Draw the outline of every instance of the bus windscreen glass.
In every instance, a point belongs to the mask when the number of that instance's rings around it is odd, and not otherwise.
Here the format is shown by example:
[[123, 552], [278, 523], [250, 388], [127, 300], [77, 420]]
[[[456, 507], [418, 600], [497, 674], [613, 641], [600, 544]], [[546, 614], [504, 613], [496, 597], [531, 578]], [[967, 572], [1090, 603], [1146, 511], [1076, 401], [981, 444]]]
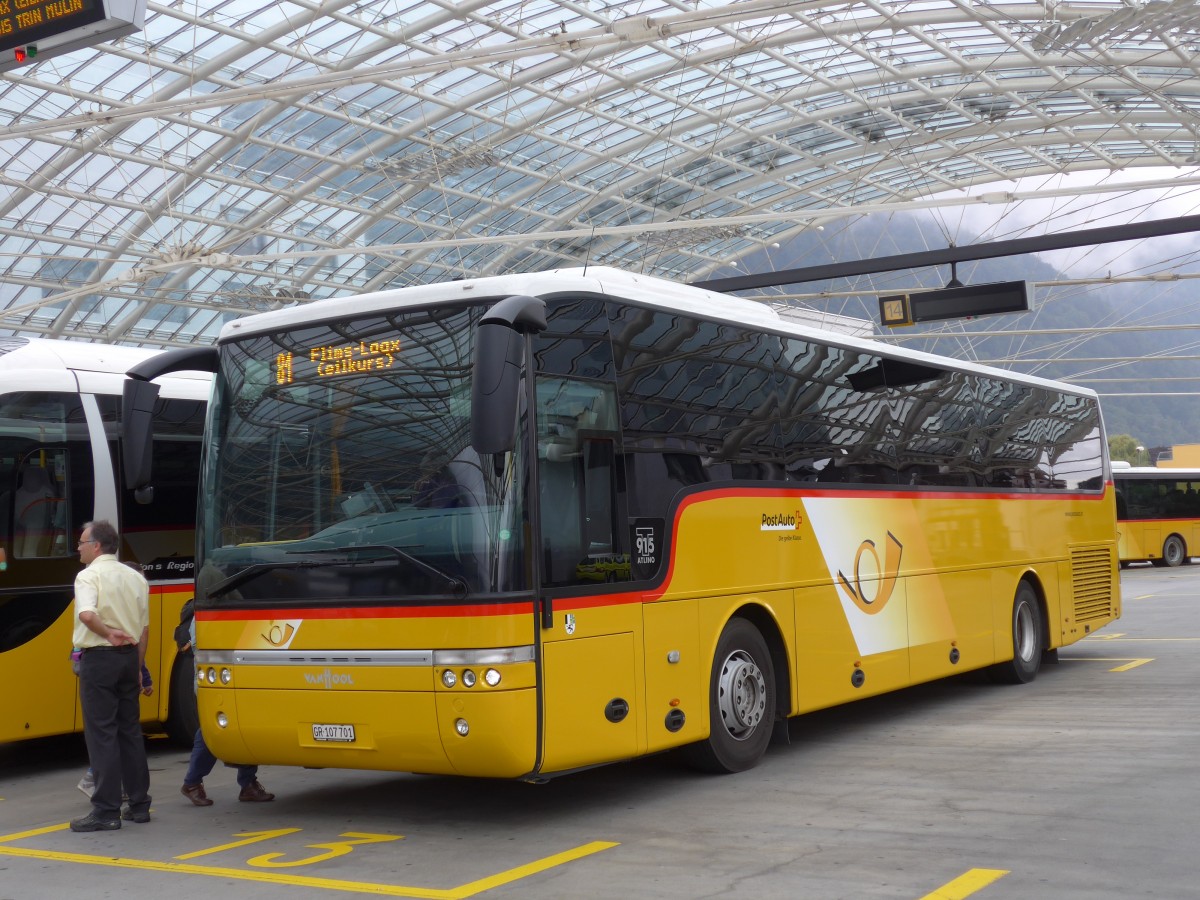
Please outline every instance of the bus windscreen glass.
[[401, 311], [334, 326], [314, 325], [288, 333], [264, 335], [224, 346], [214, 401], [206, 475], [198, 603], [219, 606], [222, 602], [288, 604], [351, 598], [356, 604], [426, 597], [452, 600], [520, 589], [526, 584], [522, 548], [522, 511], [515, 456], [499, 469], [469, 447], [470, 389], [474, 326], [482, 310], [472, 309]]

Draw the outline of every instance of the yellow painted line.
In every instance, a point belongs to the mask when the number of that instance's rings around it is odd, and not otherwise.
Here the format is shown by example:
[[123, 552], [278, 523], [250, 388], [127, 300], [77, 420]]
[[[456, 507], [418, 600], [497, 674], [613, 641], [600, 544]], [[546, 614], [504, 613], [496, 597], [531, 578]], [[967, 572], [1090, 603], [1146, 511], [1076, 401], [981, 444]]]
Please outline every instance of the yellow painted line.
[[1125, 633], [1116, 633], [1114, 634], [1104, 634], [1090, 637], [1085, 640], [1091, 641], [1108, 641], [1115, 640], [1124, 636]]
[[993, 883], [1005, 875], [1009, 874], [1009, 870], [989, 869], [976, 868], [969, 871], [931, 893], [924, 896], [921, 900], [962, 900]]
[[1059, 660], [1064, 662], [1077, 661], [1088, 661], [1121, 662], [1126, 664], [1109, 669], [1110, 672], [1124, 672], [1148, 663], [1154, 661], [1154, 658], [1123, 658], [1071, 657], [1064, 657]]
[[265, 868], [293, 868], [314, 864], [351, 853], [354, 846], [368, 844], [389, 842], [403, 840], [402, 836], [352, 832], [347, 832], [340, 835], [351, 840], [305, 845], [310, 849], [317, 849], [327, 851], [320, 854], [315, 854], [296, 860], [284, 860], [287, 854], [282, 852], [267, 853], [248, 860], [247, 865]]
[[1111, 672], [1124, 672], [1153, 661], [1153, 658], [1144, 658], [1132, 660], [1124, 665], [1110, 669]]
[[0, 843], [12, 841], [39, 836], [60, 831], [64, 831], [69, 829], [69, 823], [65, 823], [57, 825], [50, 826], [0, 837]]
[[193, 852], [173, 857], [177, 860], [187, 860], [224, 851], [299, 832], [300, 828], [285, 828], [275, 830], [255, 832], [236, 833], [234, 837], [241, 837], [247, 839], [221, 845], [207, 849]]
[[550, 868], [570, 862], [598, 852], [619, 846], [619, 843], [596, 841], [551, 857], [464, 885], [453, 896], [457, 898], [465, 898], [490, 889], [528, 877]]
[[[0, 856], [6, 856], [176, 874], [188, 874], [263, 883], [424, 900], [461, 900], [486, 890], [520, 880], [569, 862], [618, 846], [618, 843], [597, 841], [457, 887], [441, 889], [351, 881], [173, 862], [166, 862], [33, 849], [0, 846]], [[68, 828], [66, 824], [0, 838], [0, 843]]]

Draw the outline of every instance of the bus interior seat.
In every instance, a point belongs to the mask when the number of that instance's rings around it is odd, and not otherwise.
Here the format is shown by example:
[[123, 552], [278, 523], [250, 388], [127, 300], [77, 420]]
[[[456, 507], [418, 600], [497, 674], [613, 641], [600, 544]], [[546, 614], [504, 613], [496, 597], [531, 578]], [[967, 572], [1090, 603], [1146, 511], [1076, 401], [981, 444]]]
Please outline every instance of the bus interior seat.
[[49, 472], [41, 465], [29, 464], [22, 471], [21, 482], [16, 492], [14, 505], [16, 524], [14, 539], [14, 552], [17, 557], [38, 557], [50, 555], [53, 543], [53, 531], [51, 527], [55, 517], [56, 496]]

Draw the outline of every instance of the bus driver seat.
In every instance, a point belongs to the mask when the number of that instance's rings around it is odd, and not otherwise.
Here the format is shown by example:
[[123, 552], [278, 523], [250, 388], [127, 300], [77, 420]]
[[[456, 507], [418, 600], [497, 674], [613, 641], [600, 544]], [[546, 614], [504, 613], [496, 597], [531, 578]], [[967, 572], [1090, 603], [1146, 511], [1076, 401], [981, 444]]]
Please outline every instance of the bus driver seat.
[[49, 472], [40, 465], [31, 464], [24, 467], [20, 485], [15, 493], [14, 511], [15, 515], [14, 553], [16, 557], [37, 557], [50, 555], [53, 538], [51, 526], [56, 498]]

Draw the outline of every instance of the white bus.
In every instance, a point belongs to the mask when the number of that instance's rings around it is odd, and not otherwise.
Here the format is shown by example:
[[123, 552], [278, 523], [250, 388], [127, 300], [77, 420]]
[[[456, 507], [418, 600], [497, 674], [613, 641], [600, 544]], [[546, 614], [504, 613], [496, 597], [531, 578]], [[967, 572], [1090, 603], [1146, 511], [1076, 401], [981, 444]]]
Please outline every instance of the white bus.
[[178, 375], [164, 379], [152, 437], [157, 479], [153, 501], [140, 504], [124, 485], [119, 462], [124, 453], [119, 422], [124, 372], [153, 352], [95, 344], [7, 337], [0, 339], [0, 683], [29, 685], [30, 690], [6, 690], [0, 725], [0, 743], [82, 731], [77, 682], [69, 662], [73, 624], [73, 579], [81, 567], [75, 543], [84, 522], [94, 519], [112, 520], [121, 533], [120, 559], [139, 564], [151, 584], [151, 631], [146, 663], [155, 681], [155, 692], [141, 701], [143, 723], [164, 726], [175, 739], [189, 741], [197, 726], [190, 653], [178, 660], [172, 635], [183, 603], [193, 595], [196, 491], [204, 413], [211, 379], [206, 375]]

